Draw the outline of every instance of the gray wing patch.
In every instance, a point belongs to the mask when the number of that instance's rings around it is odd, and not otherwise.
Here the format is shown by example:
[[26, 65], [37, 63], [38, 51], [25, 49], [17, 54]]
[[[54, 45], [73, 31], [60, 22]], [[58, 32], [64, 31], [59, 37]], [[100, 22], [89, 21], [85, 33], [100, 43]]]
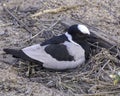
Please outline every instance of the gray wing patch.
[[74, 57], [70, 55], [68, 51], [66, 46], [62, 44], [51, 44], [49, 45], [45, 48], [45, 51], [54, 58], [60, 61], [73, 61], [74, 59]]

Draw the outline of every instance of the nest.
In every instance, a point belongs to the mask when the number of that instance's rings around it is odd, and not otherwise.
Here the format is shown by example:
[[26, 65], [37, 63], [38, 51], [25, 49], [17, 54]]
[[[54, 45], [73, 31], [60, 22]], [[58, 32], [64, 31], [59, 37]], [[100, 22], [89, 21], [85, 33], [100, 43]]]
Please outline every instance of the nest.
[[91, 57], [91, 58], [86, 64], [82, 64], [82, 65], [75, 69], [69, 70], [62, 72], [52, 71], [44, 69], [38, 69], [40, 68], [36, 65], [29, 66], [31, 65], [26, 66], [26, 64], [20, 61], [19, 60], [19, 64], [23, 66], [17, 67], [17, 69], [19, 73], [19, 75], [21, 75], [28, 78], [28, 68], [29, 70], [28, 66], [32, 67], [32, 69], [38, 68], [37, 69], [39, 70], [34, 70], [34, 72], [30, 75], [29, 79], [32, 81], [41, 83], [50, 88], [54, 88], [64, 92], [70, 92], [74, 94], [102, 94], [118, 92], [120, 91], [120, 89], [118, 85], [114, 85], [113, 81], [110, 76], [112, 74], [114, 74], [120, 70], [120, 68], [115, 65], [119, 63], [119, 60], [114, 56], [110, 54], [109, 50], [103, 48], [95, 55]]

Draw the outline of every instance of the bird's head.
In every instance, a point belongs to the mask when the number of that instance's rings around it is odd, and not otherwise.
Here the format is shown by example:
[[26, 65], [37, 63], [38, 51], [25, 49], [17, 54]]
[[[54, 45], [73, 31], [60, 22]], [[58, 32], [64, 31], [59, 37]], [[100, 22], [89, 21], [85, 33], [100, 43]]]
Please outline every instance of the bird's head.
[[75, 25], [70, 26], [68, 30], [68, 34], [69, 34], [74, 38], [72, 39], [76, 38], [79, 39], [83, 39], [83, 40], [90, 37], [90, 32], [88, 28], [84, 25], [79, 24], [75, 24]]

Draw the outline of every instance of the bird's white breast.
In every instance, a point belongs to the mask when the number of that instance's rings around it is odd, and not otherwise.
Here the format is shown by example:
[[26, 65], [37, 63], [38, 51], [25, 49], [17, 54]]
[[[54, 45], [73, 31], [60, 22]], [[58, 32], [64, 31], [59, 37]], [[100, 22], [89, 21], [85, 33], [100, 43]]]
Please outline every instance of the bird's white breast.
[[69, 42], [67, 42], [67, 41], [62, 44], [66, 45], [67, 48], [70, 55], [74, 56], [75, 61], [83, 57], [85, 57], [85, 51], [81, 46], [77, 44], [77, 45], [73, 43]]

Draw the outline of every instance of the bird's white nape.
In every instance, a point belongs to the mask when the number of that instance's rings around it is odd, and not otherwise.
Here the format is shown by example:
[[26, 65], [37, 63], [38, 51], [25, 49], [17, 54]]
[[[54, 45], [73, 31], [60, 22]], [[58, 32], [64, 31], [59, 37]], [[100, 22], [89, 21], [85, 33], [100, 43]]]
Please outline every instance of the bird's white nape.
[[67, 32], [66, 31], [65, 35], [71, 43], [75, 44], [76, 45], [80, 45], [78, 44], [72, 40], [72, 36]]
[[79, 24], [78, 27], [79, 30], [84, 34], [89, 34], [90, 36], [90, 32], [88, 28], [84, 25]]

